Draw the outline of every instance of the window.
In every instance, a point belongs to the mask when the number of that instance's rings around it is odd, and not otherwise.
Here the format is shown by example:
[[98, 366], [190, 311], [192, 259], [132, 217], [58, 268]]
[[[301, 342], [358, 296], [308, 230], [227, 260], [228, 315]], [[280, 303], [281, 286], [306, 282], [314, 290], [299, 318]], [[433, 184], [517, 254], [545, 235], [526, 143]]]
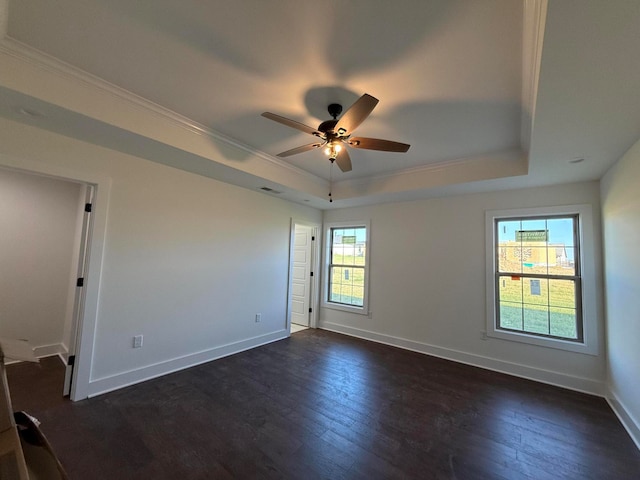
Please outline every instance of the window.
[[[585, 316], [583, 278], [583, 254], [581, 240], [585, 231], [583, 223], [587, 223], [591, 233], [590, 209], [586, 206], [576, 206], [487, 213], [487, 243], [488, 265], [491, 269], [491, 276], [487, 275], [489, 298], [487, 334], [495, 337], [576, 351], [593, 352], [593, 331]], [[592, 303], [586, 307], [596, 310]]]
[[360, 222], [345, 224], [331, 224], [326, 227], [327, 235], [326, 268], [325, 283], [324, 306], [365, 314], [368, 313], [367, 291], [368, 269], [368, 251], [369, 227], [368, 222]]
[[572, 341], [582, 341], [582, 330], [579, 247], [577, 233], [578, 215], [570, 216], [495, 219], [496, 291], [496, 324], [497, 329], [523, 332], [534, 335], [560, 338]]

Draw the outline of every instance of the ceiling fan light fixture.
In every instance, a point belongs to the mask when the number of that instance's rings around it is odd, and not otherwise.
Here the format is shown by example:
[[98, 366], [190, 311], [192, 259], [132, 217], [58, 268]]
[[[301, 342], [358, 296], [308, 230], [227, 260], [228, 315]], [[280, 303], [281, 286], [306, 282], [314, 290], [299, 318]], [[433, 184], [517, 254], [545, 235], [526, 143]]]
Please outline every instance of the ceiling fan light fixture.
[[335, 158], [342, 149], [342, 145], [338, 142], [333, 141], [335, 142], [328, 143], [324, 150], [325, 154], [331, 158]]

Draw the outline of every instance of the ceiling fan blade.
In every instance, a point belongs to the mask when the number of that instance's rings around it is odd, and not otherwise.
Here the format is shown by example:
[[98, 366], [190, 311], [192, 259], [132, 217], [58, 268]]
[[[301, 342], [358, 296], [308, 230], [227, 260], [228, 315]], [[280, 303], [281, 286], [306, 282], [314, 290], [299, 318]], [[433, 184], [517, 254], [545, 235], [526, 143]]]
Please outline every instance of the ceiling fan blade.
[[342, 172], [348, 172], [352, 170], [352, 166], [349, 154], [344, 147], [338, 154], [335, 161], [338, 166]]
[[349, 145], [355, 148], [393, 152], [407, 152], [411, 145], [402, 143], [380, 139], [361, 137], [355, 137], [348, 140]]
[[320, 143], [314, 143], [294, 148], [284, 152], [277, 154], [278, 157], [286, 157], [294, 155], [308, 151], [314, 149], [320, 148], [324, 144]]
[[269, 112], [263, 112], [261, 115], [264, 117], [282, 124], [301, 131], [309, 134], [318, 136], [322, 137], [322, 133], [311, 127], [301, 123], [273, 113]]
[[379, 100], [372, 96], [365, 93], [342, 115], [334, 129], [335, 132], [342, 136], [348, 135], [360, 125], [370, 114], [376, 106]]

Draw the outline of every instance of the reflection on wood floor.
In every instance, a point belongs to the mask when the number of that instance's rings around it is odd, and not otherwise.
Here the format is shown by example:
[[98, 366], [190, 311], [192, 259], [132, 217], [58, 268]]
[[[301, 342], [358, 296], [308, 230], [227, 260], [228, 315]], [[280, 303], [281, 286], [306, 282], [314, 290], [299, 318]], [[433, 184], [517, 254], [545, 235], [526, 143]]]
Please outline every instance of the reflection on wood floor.
[[291, 323], [291, 332], [292, 334], [298, 332], [303, 331], [308, 329], [309, 327], [301, 325], [296, 325], [298, 324]]

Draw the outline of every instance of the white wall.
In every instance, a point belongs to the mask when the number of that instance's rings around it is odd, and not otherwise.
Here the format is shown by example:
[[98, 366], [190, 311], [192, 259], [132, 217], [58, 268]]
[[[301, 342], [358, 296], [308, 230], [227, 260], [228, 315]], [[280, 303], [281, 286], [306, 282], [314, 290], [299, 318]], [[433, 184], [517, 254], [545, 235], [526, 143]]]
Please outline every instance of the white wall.
[[640, 283], [638, 273], [640, 269], [640, 190], [637, 185], [640, 178], [640, 140], [608, 172], [601, 181], [602, 212], [604, 245], [606, 315], [607, 323], [608, 377], [612, 405], [640, 448]]
[[[90, 394], [111, 389], [285, 336], [290, 226], [291, 218], [320, 224], [320, 211], [141, 159], [12, 122], [0, 119], [0, 153], [17, 158], [54, 165], [70, 173], [85, 172], [109, 177], [111, 181], [99, 298]], [[132, 336], [144, 334], [144, 347], [132, 349]], [[262, 313], [262, 322], [255, 323], [256, 312]]]
[[67, 319], [67, 301], [74, 288], [71, 278], [71, 270], [75, 254], [74, 243], [80, 188], [79, 184], [4, 169], [0, 169], [0, 223], [2, 231], [0, 239], [0, 337], [28, 339], [40, 354], [62, 353], [64, 326]]
[[[485, 210], [558, 205], [591, 204], [594, 212], [597, 292], [601, 292], [601, 253], [598, 182], [587, 183], [449, 197], [325, 212], [324, 222], [371, 220], [370, 271], [370, 317], [325, 308], [319, 313], [322, 327], [369, 338], [461, 361], [595, 393], [602, 394], [605, 371], [604, 341], [600, 342], [599, 354], [595, 356], [569, 352], [497, 339], [482, 340], [482, 333], [485, 329]], [[602, 339], [602, 298], [597, 298], [598, 332]]]

